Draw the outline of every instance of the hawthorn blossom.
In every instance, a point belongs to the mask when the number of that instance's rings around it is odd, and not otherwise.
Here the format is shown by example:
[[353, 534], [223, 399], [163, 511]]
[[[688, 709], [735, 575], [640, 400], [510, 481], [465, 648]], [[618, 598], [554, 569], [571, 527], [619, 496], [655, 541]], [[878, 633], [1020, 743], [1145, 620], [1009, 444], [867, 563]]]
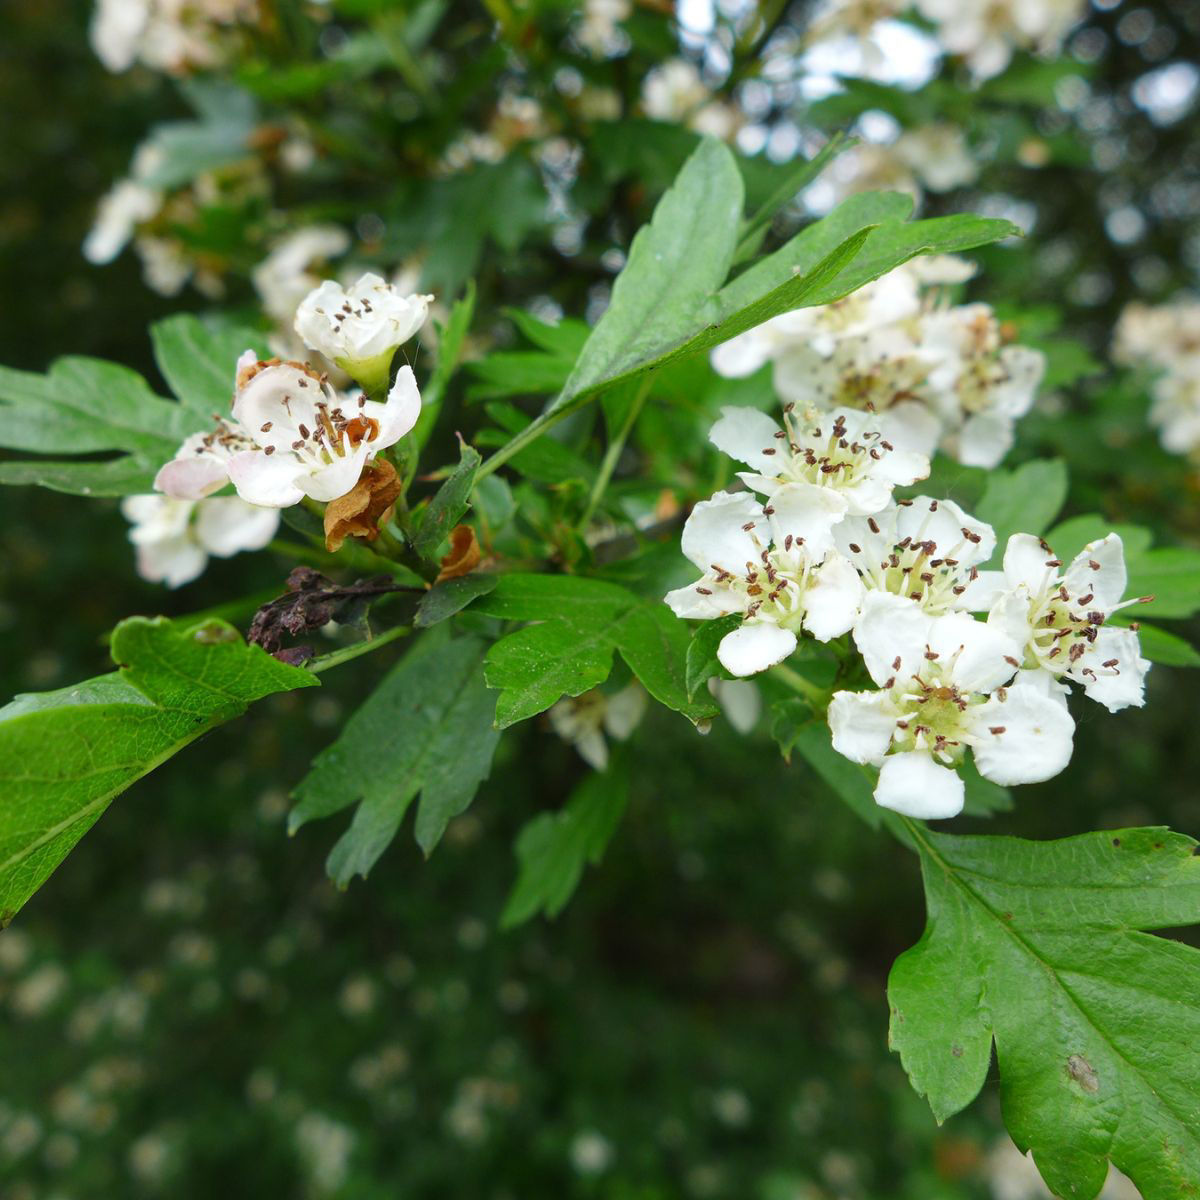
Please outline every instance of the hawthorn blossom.
[[306, 296], [297, 309], [294, 328], [309, 348], [323, 355], [347, 372], [372, 394], [380, 394], [386, 387], [391, 361], [396, 349], [416, 333], [425, 322], [433, 295], [403, 295], [378, 275], [366, 273], [347, 289], [329, 279]]
[[708, 435], [715, 446], [753, 468], [739, 475], [748, 487], [771, 498], [785, 487], [798, 500], [807, 495], [813, 520], [805, 522], [802, 533], [808, 552], [819, 557], [833, 547], [832, 528], [846, 515], [871, 515], [888, 506], [894, 487], [910, 484], [928, 475], [930, 467], [928, 457], [896, 448], [883, 434], [884, 422], [877, 415], [841, 408], [828, 413], [797, 417], [794, 404], [784, 407], [784, 428], [755, 408], [726, 407]]
[[1044, 354], [1028, 347], [1005, 344], [1004, 331], [988, 305], [973, 304], [929, 313], [921, 321], [921, 344], [941, 361], [929, 372], [928, 383], [950, 435], [950, 447], [955, 458], [967, 466], [996, 467], [1014, 442], [1014, 422], [1030, 410], [1045, 368]]
[[[709, 619], [736, 613], [743, 617], [741, 625], [721, 639], [717, 659], [734, 676], [752, 675], [782, 661], [795, 650], [801, 629], [823, 642], [850, 631], [857, 615], [862, 589], [856, 571], [835, 551], [814, 557], [797, 531], [819, 526], [821, 518], [812, 516], [813, 492], [787, 484], [776, 491], [766, 509], [749, 494], [720, 492], [695, 506], [682, 533], [682, 553], [704, 573], [694, 584], [671, 591], [664, 599], [679, 618]], [[822, 496], [833, 494], [818, 488]]]
[[232, 420], [218, 419], [214, 432], [191, 435], [156, 477], [155, 488], [177, 498], [194, 499], [213, 493], [230, 480], [245, 502], [278, 509], [298, 503], [305, 495], [322, 502], [332, 501], [354, 488], [365, 465], [380, 451], [395, 443], [414, 427], [422, 405], [413, 373], [408, 366], [401, 368], [384, 404], [360, 396], [353, 401], [339, 396], [326, 380], [305, 364], [275, 361], [258, 362], [253, 351], [248, 351], [238, 360]]
[[956, 770], [969, 747], [980, 774], [999, 785], [1038, 782], [1060, 773], [1071, 757], [1074, 724], [1061, 694], [1046, 686], [1039, 672], [1018, 672], [1020, 647], [1003, 630], [959, 612], [934, 618], [900, 596], [879, 592], [866, 595], [855, 637], [877, 692], [836, 692], [827, 711], [835, 750], [853, 761], [881, 768], [874, 794], [877, 804], [917, 818], [938, 819], [954, 816], [964, 807], [964, 784]]
[[622, 27], [622, 23], [632, 14], [632, 0], [585, 0], [579, 22], [575, 29], [575, 37], [578, 43], [596, 58], [607, 58], [618, 54], [629, 45], [629, 40]]
[[313, 265], [341, 255], [350, 247], [350, 235], [343, 229], [334, 225], [317, 225], [296, 229], [275, 245], [265, 259], [253, 269], [251, 277], [267, 314], [279, 322], [291, 322], [300, 304], [309, 293], [320, 285], [321, 278], [312, 271]]
[[605, 734], [619, 741], [626, 741], [643, 718], [647, 703], [646, 693], [640, 684], [634, 681], [617, 692], [608, 694], [596, 687], [576, 697], [563, 698], [551, 707], [547, 714], [553, 731], [565, 741], [572, 743], [582, 758], [597, 771], [605, 771], [610, 757]]
[[953, 501], [922, 496], [905, 501], [872, 516], [845, 518], [834, 530], [837, 548], [858, 571], [868, 592], [890, 593], [902, 597], [930, 617], [957, 611], [986, 611], [999, 589], [996, 573], [979, 571], [979, 566], [990, 558], [996, 545], [992, 527], [969, 516]]
[[935, 122], [903, 132], [893, 145], [892, 150], [897, 159], [914, 172], [925, 188], [933, 192], [941, 193], [972, 184], [979, 176], [980, 167], [971, 155], [962, 128], [947, 122]]
[[714, 349], [711, 359], [714, 369], [722, 376], [736, 378], [749, 375], [796, 344], [809, 344], [817, 354], [829, 355], [841, 339], [864, 335], [917, 314], [920, 307], [917, 276], [905, 265], [888, 273], [830, 304], [799, 309], [780, 315], [733, 338]]
[[730, 105], [713, 98], [696, 65], [688, 60], [676, 58], [669, 60], [647, 72], [642, 85], [642, 104], [647, 116], [659, 121], [683, 123], [693, 130], [726, 140], [733, 136], [741, 122], [740, 113]]
[[108, 70], [117, 74], [127, 70], [136, 62], [173, 74], [183, 74], [194, 68], [208, 69], [220, 65], [225, 56], [223, 28], [258, 19], [258, 0], [98, 0], [90, 27], [90, 39], [94, 51]]
[[94, 223], [83, 243], [83, 255], [92, 264], [101, 265], [114, 260], [133, 236], [138, 225], [152, 219], [158, 214], [163, 202], [163, 193], [132, 178], [119, 181], [100, 199]]
[[1170, 453], [1189, 454], [1200, 448], [1200, 301], [1183, 299], [1165, 305], [1151, 306], [1136, 302], [1126, 305], [1117, 324], [1113, 356], [1116, 361], [1151, 368], [1161, 372], [1151, 385], [1152, 403], [1149, 414], [1150, 423], [1158, 428], [1161, 444]]
[[1127, 581], [1121, 537], [1114, 533], [1088, 544], [1061, 574], [1062, 564], [1043, 540], [1027, 534], [1015, 534], [1009, 540], [1002, 565], [1007, 590], [995, 599], [987, 622], [1011, 635], [1022, 648], [1023, 665], [1031, 670], [1046, 672], [1055, 679], [1067, 678], [1082, 685], [1086, 694], [1113, 712], [1144, 704], [1144, 678], [1151, 664], [1141, 656], [1137, 629], [1107, 626], [1112, 613], [1148, 598], [1121, 600]]
[[235, 496], [209, 498], [198, 501], [180, 500], [160, 494], [127, 496], [121, 503], [121, 512], [133, 525], [128, 538], [136, 546], [137, 569], [142, 578], [176, 588], [196, 578], [203, 572], [209, 556], [229, 557], [241, 551], [262, 549], [275, 537], [280, 518], [278, 510], [253, 506]]

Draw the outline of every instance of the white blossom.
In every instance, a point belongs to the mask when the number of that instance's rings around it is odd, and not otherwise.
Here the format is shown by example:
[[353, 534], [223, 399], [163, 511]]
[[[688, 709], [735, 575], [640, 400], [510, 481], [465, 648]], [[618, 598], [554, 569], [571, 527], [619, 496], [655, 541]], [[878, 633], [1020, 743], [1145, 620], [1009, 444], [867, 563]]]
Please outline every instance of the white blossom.
[[182, 74], [195, 68], [208, 69], [220, 65], [226, 55], [222, 28], [258, 19], [258, 0], [97, 0], [90, 28], [90, 38], [93, 49], [106, 68], [115, 73], [126, 71], [136, 62], [173, 74]]
[[953, 456], [967, 466], [996, 467], [1014, 442], [1014, 422], [1031, 409], [1046, 365], [1043, 353], [1020, 345], [1005, 344], [1004, 330], [987, 304], [973, 304], [932, 312], [921, 320], [921, 345], [940, 360], [930, 372], [928, 383], [949, 434]]
[[378, 275], [366, 273], [347, 289], [329, 279], [307, 295], [295, 312], [295, 330], [310, 349], [320, 353], [346, 371], [374, 395], [385, 389], [392, 358], [397, 348], [415, 334], [425, 322], [432, 296], [419, 294], [403, 295]]
[[786, 487], [794, 503], [806, 496], [812, 520], [791, 532], [803, 537], [808, 553], [820, 558], [833, 546], [832, 529], [845, 515], [872, 515], [888, 506], [895, 486], [908, 485], [928, 475], [930, 464], [926, 456], [896, 448], [884, 434], [885, 422], [874, 414], [839, 408], [827, 413], [798, 416], [792, 404], [784, 407], [784, 428], [755, 408], [726, 407], [710, 431], [709, 438], [719, 449], [752, 467], [739, 475], [748, 487], [770, 498]]
[[847, 632], [855, 622], [862, 588], [856, 572], [835, 550], [822, 557], [813, 557], [796, 531], [812, 527], [812, 493], [786, 484], [771, 497], [770, 513], [749, 494], [720, 492], [696, 505], [685, 524], [682, 537], [682, 552], [704, 573], [696, 583], [668, 593], [665, 601], [680, 618], [708, 619], [737, 613], [743, 622], [723, 638], [718, 648], [718, 660], [735, 677], [755, 674], [783, 660], [796, 648], [798, 632], [805, 630], [822, 642]]
[[575, 29], [575, 39], [596, 58], [612, 57], [628, 45], [628, 39], [620, 25], [632, 14], [632, 0], [585, 0], [580, 21]]
[[935, 122], [903, 132], [891, 148], [896, 157], [914, 172], [923, 185], [931, 191], [941, 193], [973, 183], [979, 176], [979, 165], [969, 151], [963, 130], [958, 126], [945, 122]]
[[1139, 602], [1139, 598], [1121, 601], [1128, 581], [1120, 535], [1112, 533], [1087, 545], [1065, 569], [1045, 542], [1029, 534], [1015, 534], [1009, 540], [1002, 565], [1007, 590], [997, 597], [988, 616], [989, 623], [1003, 630], [1022, 647], [1023, 666], [1082, 684], [1086, 694], [1112, 711], [1144, 704], [1144, 678], [1151, 664], [1141, 656], [1137, 631], [1105, 624], [1114, 612]]
[[161, 493], [127, 496], [121, 503], [121, 512], [133, 525], [128, 537], [136, 548], [137, 569], [141, 578], [175, 588], [196, 579], [203, 571], [210, 556], [229, 557], [239, 552], [261, 549], [275, 536], [280, 518], [277, 510], [253, 506], [235, 496], [206, 498], [198, 501], [174, 499]]
[[615, 693], [608, 694], [599, 689], [592, 689], [576, 697], [566, 697], [552, 706], [548, 713], [550, 724], [555, 733], [564, 740], [573, 744], [582, 758], [597, 771], [604, 771], [608, 766], [609, 754], [605, 733], [619, 741], [626, 741], [640, 722], [646, 709], [646, 692], [635, 680]]
[[933, 618], [904, 597], [877, 591], [866, 595], [854, 635], [870, 676], [880, 690], [873, 692], [837, 692], [827, 712], [835, 749], [853, 761], [880, 767], [874, 798], [882, 806], [919, 818], [940, 819], [956, 815], [964, 805], [964, 785], [956, 770], [969, 747], [981, 775], [1001, 785], [1043, 781], [1059, 773], [1070, 759], [1074, 725], [1061, 694], [1046, 688], [1036, 672], [1018, 672], [1020, 647], [1004, 630], [959, 612]]
[[345, 494], [358, 482], [365, 464], [412, 429], [420, 412], [421, 400], [411, 367], [401, 367], [384, 403], [343, 398], [318, 374], [303, 363], [258, 362], [253, 351], [248, 351], [238, 360], [232, 420], [219, 419], [213, 432], [187, 437], [173, 460], [158, 471], [155, 488], [178, 499], [197, 499], [215, 492], [231, 480], [243, 501], [277, 509], [298, 503], [305, 495], [324, 503]]
[[981, 572], [978, 567], [989, 559], [996, 545], [992, 527], [967, 515], [955, 502], [920, 496], [868, 517], [848, 517], [835, 528], [836, 548], [857, 568], [867, 591], [892, 593], [909, 601], [931, 616], [957, 611], [986, 611], [1001, 586], [996, 573]]
[[309, 293], [321, 284], [321, 277], [313, 273], [312, 268], [344, 253], [350, 246], [350, 237], [344, 229], [331, 225], [305, 227], [295, 230], [275, 245], [265, 259], [255, 267], [252, 273], [252, 281], [267, 314], [278, 321], [290, 324], [299, 305]]
[[138, 225], [155, 217], [162, 206], [163, 197], [161, 192], [132, 179], [124, 179], [115, 184], [99, 201], [95, 221], [83, 244], [83, 254], [89, 262], [99, 265], [112, 261], [132, 238]]

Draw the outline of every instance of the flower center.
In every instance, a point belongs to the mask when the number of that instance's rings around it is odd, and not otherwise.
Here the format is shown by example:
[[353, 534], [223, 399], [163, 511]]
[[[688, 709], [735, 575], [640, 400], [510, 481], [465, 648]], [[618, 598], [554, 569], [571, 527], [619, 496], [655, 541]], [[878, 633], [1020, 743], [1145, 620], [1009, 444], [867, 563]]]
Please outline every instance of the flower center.
[[926, 667], [906, 681], [891, 681], [891, 698], [898, 715], [891, 746], [895, 752], [927, 750], [948, 765], [961, 761], [968, 730], [968, 710], [983, 701], [985, 697], [961, 690], [950, 678], [953, 662], [942, 665], [936, 653], [926, 647]]

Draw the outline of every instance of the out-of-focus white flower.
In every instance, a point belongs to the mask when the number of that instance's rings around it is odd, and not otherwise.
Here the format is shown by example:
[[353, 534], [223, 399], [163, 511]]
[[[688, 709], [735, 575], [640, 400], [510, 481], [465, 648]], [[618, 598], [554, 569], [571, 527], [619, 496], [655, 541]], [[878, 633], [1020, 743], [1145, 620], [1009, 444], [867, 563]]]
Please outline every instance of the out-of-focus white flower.
[[576, 697], [566, 697], [551, 707], [547, 715], [554, 732], [565, 741], [572, 743], [582, 758], [597, 771], [605, 771], [610, 758], [605, 733], [619, 741], [627, 740], [643, 717], [647, 703], [644, 689], [635, 681], [615, 693], [607, 694], [597, 687]]
[[955, 769], [970, 747], [978, 770], [986, 778], [1003, 785], [1043, 781], [1059, 773], [1070, 759], [1074, 725], [1061, 694], [1044, 688], [1037, 672], [1022, 672], [1010, 687], [1003, 686], [1018, 672], [1020, 646], [1001, 629], [959, 612], [932, 618], [911, 600], [883, 591], [866, 595], [854, 637], [878, 692], [837, 692], [827, 712], [835, 749], [853, 761], [881, 767], [874, 799], [882, 806], [923, 820], [954, 817], [964, 806], [964, 784]]
[[176, 588], [197, 578], [204, 570], [209, 556], [229, 557], [239, 552], [261, 549], [269, 543], [276, 533], [280, 518], [277, 509], [256, 507], [235, 496], [211, 497], [197, 501], [175, 499], [161, 494], [127, 496], [121, 503], [122, 514], [134, 525], [128, 536], [136, 548], [138, 573], [142, 578]]
[[57, 1002], [67, 987], [69, 980], [66, 972], [58, 963], [43, 963], [27, 976], [12, 987], [8, 998], [11, 1009], [19, 1018], [34, 1018], [42, 1016]]
[[162, 207], [163, 197], [161, 191], [146, 186], [132, 179], [118, 181], [100, 200], [95, 221], [83, 244], [83, 254], [88, 261], [98, 265], [112, 261], [132, 238], [139, 224], [153, 219]]
[[1200, 450], [1200, 301], [1184, 299], [1166, 305], [1150, 306], [1136, 301], [1126, 306], [1116, 326], [1113, 358], [1119, 362], [1148, 367], [1162, 372], [1151, 386], [1153, 401], [1149, 414], [1150, 423], [1158, 428], [1162, 445], [1171, 453], [1188, 454]]
[[631, 0], [585, 0], [581, 17], [574, 31], [575, 40], [591, 54], [598, 58], [612, 57], [627, 47], [628, 39], [620, 25], [632, 14]]
[[433, 296], [416, 294], [403, 295], [378, 275], [366, 273], [348, 289], [329, 279], [307, 295], [295, 313], [295, 329], [308, 347], [320, 353], [346, 371], [373, 395], [381, 394], [386, 388], [391, 360], [397, 348], [415, 334], [425, 322]]
[[193, 69], [209, 69], [220, 65], [226, 54], [221, 28], [258, 20], [258, 0], [97, 0], [90, 28], [92, 48], [108, 70], [122, 73], [138, 61], [153, 69], [179, 75]]
[[891, 593], [915, 603], [929, 616], [958, 611], [985, 612], [996, 596], [999, 584], [993, 573], [981, 573], [977, 567], [989, 559], [996, 545], [992, 527], [971, 517], [953, 502], [921, 496], [869, 517], [847, 517], [834, 530], [838, 549], [857, 569], [867, 590]]
[[1023, 666], [1046, 672], [1056, 680], [1065, 677], [1083, 685], [1086, 694], [1112, 711], [1144, 704], [1144, 678], [1151, 664], [1141, 656], [1138, 635], [1134, 629], [1109, 626], [1105, 622], [1115, 611], [1140, 602], [1139, 598], [1122, 601], [1127, 581], [1121, 538], [1114, 532], [1085, 546], [1065, 570], [1045, 542], [1029, 534], [1015, 534], [1009, 540], [1002, 565], [1007, 590], [995, 600], [987, 621], [1013, 637], [1022, 648]]
[[297, 1152], [312, 1189], [318, 1194], [328, 1194], [338, 1191], [345, 1183], [355, 1142], [355, 1134], [351, 1128], [330, 1118], [322, 1113], [313, 1111], [305, 1114], [297, 1124], [294, 1137]]
[[866, 516], [882, 511], [891, 501], [893, 487], [908, 485], [929, 475], [930, 463], [926, 456], [896, 448], [884, 434], [884, 420], [879, 415], [842, 408], [797, 416], [793, 405], [786, 405], [783, 429], [770, 417], [757, 409], [726, 407], [710, 431], [709, 438], [719, 449], [752, 467], [738, 476], [752, 489], [770, 498], [786, 488], [793, 504], [806, 503], [814, 518], [792, 532], [803, 538], [807, 551], [819, 559], [833, 546], [832, 528], [847, 515]]
[[940, 193], [973, 183], [979, 176], [979, 165], [970, 153], [962, 129], [949, 123], [937, 122], [907, 131], [898, 138], [892, 148], [896, 157], [913, 171], [924, 186], [931, 191]]
[[727, 140], [736, 132], [741, 122], [740, 114], [731, 105], [713, 98], [696, 65], [689, 60], [676, 58], [661, 64], [647, 73], [642, 84], [642, 106], [647, 116], [660, 121], [682, 123], [699, 132]]
[[744, 735], [750, 733], [757, 725], [762, 713], [762, 700], [758, 685], [745, 679], [729, 680], [713, 676], [708, 681], [708, 688], [736, 732]]
[[851, 147], [840, 155], [828, 166], [819, 179], [807, 188], [802, 195], [805, 206], [815, 214], [824, 215], [850, 196], [870, 191], [894, 191], [909, 194], [916, 203], [922, 199], [921, 187], [911, 166], [897, 154], [894, 145], [866, 142]]
[[1031, 409], [1046, 365], [1042, 352], [1019, 345], [1005, 344], [1002, 328], [988, 305], [973, 304], [933, 312], [921, 319], [921, 347], [940, 359], [927, 378], [948, 432], [948, 443], [955, 458], [966, 465], [991, 468], [998, 465], [1013, 443], [1015, 421]]
[[1057, 50], [1071, 27], [1082, 17], [1085, 7], [1082, 0], [916, 0], [916, 7], [921, 16], [937, 25], [937, 39], [948, 53], [963, 57], [976, 81], [994, 77], [1006, 68], [1015, 49], [1034, 49], [1046, 53]]
[[267, 314], [277, 321], [290, 325], [300, 304], [321, 282], [322, 275], [314, 272], [314, 268], [322, 266], [346, 251], [350, 244], [349, 234], [339, 226], [324, 225], [304, 227], [289, 234], [274, 246], [268, 256], [252, 271], [252, 281]]
[[802, 628], [823, 642], [849, 631], [856, 618], [862, 589], [857, 573], [835, 550], [822, 557], [812, 557], [804, 544], [802, 531], [819, 526], [824, 517], [812, 505], [822, 497], [786, 484], [772, 495], [769, 512], [749, 494], [718, 492], [709, 500], [696, 505], [683, 528], [682, 551], [703, 573], [697, 583], [671, 591], [664, 599], [678, 617], [689, 619], [709, 619], [736, 613], [744, 617], [740, 626], [724, 636], [718, 647], [718, 660], [733, 676], [753, 675], [781, 661], [793, 652]]
[[177, 295], [192, 276], [193, 265], [186, 257], [182, 244], [174, 239], [141, 235], [135, 239], [134, 247], [142, 264], [143, 279], [150, 288], [159, 294], [168, 297]]
[[568, 1153], [573, 1170], [579, 1175], [597, 1175], [603, 1172], [611, 1165], [614, 1155], [612, 1144], [602, 1135], [594, 1130], [586, 1130], [577, 1134], [570, 1143]]

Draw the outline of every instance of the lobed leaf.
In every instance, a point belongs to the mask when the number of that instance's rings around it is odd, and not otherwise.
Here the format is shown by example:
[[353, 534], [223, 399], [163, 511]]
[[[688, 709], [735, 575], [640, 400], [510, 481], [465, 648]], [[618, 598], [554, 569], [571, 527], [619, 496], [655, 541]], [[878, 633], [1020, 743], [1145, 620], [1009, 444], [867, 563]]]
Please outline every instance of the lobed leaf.
[[276, 692], [318, 684], [310, 673], [281, 663], [258, 648], [247, 646], [231, 626], [212, 619], [183, 629], [165, 619], [132, 618], [115, 627], [110, 646], [120, 671], [53, 692], [19, 696], [0, 711], [0, 926], [7, 924], [120, 792], [207, 731], [241, 714], [250, 702]]

